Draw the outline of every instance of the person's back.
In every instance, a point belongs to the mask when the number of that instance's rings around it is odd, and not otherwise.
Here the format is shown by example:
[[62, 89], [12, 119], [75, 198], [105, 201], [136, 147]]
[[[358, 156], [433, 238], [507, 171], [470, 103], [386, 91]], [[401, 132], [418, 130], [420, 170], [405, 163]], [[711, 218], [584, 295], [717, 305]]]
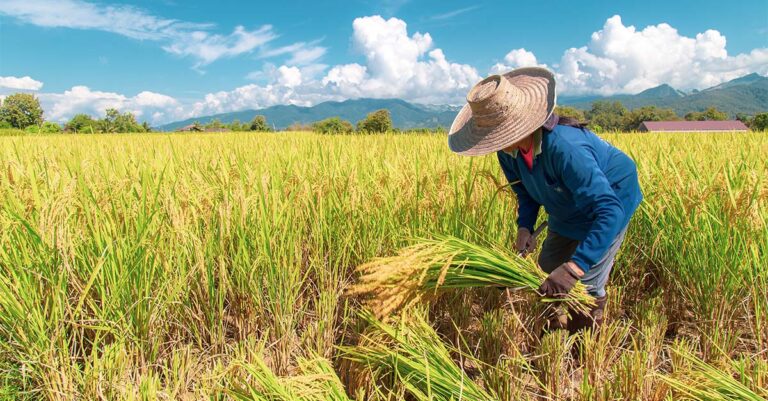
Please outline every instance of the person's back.
[[[553, 177], [557, 177], [555, 169], [574, 152], [582, 153], [593, 158], [607, 179], [611, 187], [621, 203], [624, 217], [619, 226], [624, 228], [642, 199], [642, 196], [637, 177], [637, 170], [634, 161], [623, 152], [588, 130], [564, 125], [557, 125], [553, 130], [544, 134], [542, 147], [543, 153], [549, 155], [544, 157], [544, 162]], [[580, 205], [582, 210], [575, 210], [569, 207], [550, 210], [545, 204], [548, 213], [569, 226], [566, 231], [570, 232], [574, 239], [584, 239], [595, 219], [588, 205]], [[565, 205], [575, 207], [576, 203], [572, 202]], [[565, 212], [561, 219], [559, 214]]]

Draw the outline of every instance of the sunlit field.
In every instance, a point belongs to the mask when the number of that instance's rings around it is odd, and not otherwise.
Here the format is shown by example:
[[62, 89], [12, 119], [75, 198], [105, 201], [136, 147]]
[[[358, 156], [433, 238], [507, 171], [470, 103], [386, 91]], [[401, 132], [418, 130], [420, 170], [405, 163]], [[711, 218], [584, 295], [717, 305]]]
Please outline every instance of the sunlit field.
[[[345, 294], [355, 280], [355, 267], [378, 256], [392, 255], [412, 238], [441, 234], [512, 247], [517, 201], [506, 185], [495, 157], [465, 158], [449, 153], [444, 135], [325, 136], [307, 133], [253, 133], [0, 136], [0, 399], [165, 400], [327, 400], [570, 399], [574, 400], [761, 399], [768, 391], [768, 134], [743, 134], [612, 134], [603, 136], [636, 159], [645, 200], [633, 219], [610, 282], [607, 323], [599, 332], [569, 337], [564, 332], [540, 336], [544, 306], [531, 296], [491, 289], [446, 292], [429, 303], [381, 322], [362, 311], [360, 299]], [[410, 369], [427, 374], [423, 380], [382, 359], [405, 357], [415, 353]]]

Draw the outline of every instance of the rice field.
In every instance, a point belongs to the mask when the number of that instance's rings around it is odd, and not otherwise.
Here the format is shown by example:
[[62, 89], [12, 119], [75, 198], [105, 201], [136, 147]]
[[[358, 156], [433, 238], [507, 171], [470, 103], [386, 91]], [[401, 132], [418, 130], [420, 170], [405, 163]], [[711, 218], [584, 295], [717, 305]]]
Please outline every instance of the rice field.
[[512, 245], [516, 203], [493, 156], [466, 159], [450, 153], [441, 135], [324, 136], [307, 133], [265, 133], [0, 136], [0, 400], [643, 400], [698, 399], [707, 400], [766, 399], [768, 389], [768, 134], [743, 134], [610, 134], [603, 136], [636, 159], [645, 200], [633, 219], [610, 282], [606, 325], [597, 333], [539, 335], [547, 305], [526, 293], [489, 288], [445, 290], [382, 321], [364, 309], [364, 301], [349, 291], [358, 281], [357, 267], [379, 257], [394, 256], [414, 238], [447, 235], [508, 250]]

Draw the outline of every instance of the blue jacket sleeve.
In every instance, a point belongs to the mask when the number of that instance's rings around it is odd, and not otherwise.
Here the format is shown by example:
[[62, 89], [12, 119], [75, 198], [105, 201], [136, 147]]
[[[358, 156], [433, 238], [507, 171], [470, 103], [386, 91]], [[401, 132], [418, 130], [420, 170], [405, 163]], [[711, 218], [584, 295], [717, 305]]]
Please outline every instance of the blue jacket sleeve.
[[520, 181], [519, 178], [503, 155], [497, 154], [501, 167], [514, 192], [516, 193], [518, 201], [518, 213], [517, 222], [518, 228], [527, 228], [532, 234], [536, 222], [541, 205], [532, 198]]
[[554, 156], [553, 163], [557, 172], [561, 174], [563, 184], [571, 191], [576, 207], [586, 212], [594, 218], [589, 232], [584, 240], [580, 242], [571, 259], [585, 272], [600, 261], [621, 229], [624, 218], [624, 211], [621, 203], [603, 172], [600, 168], [592, 152], [588, 149], [577, 145], [566, 149], [557, 149]]

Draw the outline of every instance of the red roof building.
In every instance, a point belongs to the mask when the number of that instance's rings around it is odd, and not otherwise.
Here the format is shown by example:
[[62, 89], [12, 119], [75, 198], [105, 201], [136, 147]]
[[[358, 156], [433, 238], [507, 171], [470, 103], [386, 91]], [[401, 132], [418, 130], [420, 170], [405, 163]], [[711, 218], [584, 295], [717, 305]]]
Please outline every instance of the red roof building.
[[640, 124], [638, 131], [643, 132], [697, 132], [708, 131], [731, 132], [747, 132], [748, 128], [743, 122], [736, 120], [730, 120], [726, 121], [646, 121]]

